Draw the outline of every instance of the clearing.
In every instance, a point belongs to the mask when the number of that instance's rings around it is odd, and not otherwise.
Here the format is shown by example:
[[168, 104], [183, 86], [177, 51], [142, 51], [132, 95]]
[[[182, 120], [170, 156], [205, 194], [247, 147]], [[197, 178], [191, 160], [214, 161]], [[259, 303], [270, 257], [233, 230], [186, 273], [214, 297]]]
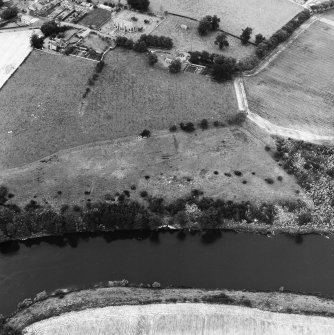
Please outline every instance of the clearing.
[[[239, 39], [229, 36], [228, 37], [229, 47], [221, 51], [218, 46], [214, 44], [216, 37], [220, 32], [215, 32], [208, 35], [209, 36], [202, 37], [197, 33], [198, 22], [191, 20], [169, 15], [166, 20], [159, 25], [153, 32], [154, 35], [161, 35], [170, 37], [173, 39], [174, 49], [188, 52], [191, 51], [202, 51], [204, 50], [210, 53], [216, 53], [231, 57], [238, 59], [248, 56], [254, 53], [255, 47], [250, 44], [247, 46], [242, 45]], [[186, 25], [188, 29], [186, 30], [182, 29], [180, 25]]]
[[216, 15], [221, 18], [221, 29], [238, 36], [245, 27], [249, 26], [254, 29], [254, 34], [260, 33], [267, 37], [271, 36], [274, 32], [278, 30], [298, 13], [302, 10], [302, 7], [287, 0], [221, 0], [185, 0], [181, 1], [177, 0], [171, 0], [167, 1], [159, 0], [151, 0], [150, 8], [155, 12], [161, 12], [166, 11], [199, 19], [206, 15]]
[[237, 105], [232, 82], [221, 85], [216, 84], [206, 77], [186, 73], [173, 76], [166, 71], [150, 68], [144, 55], [117, 49], [108, 53], [105, 59], [106, 65], [87, 97], [83, 98], [88, 79], [94, 72], [95, 63], [77, 58], [34, 51], [0, 92], [0, 140], [2, 144], [0, 151], [0, 167], [5, 168], [13, 167], [35, 161], [63, 149], [98, 141], [137, 135], [144, 129], [167, 129], [171, 124], [190, 121], [195, 122], [202, 119], [226, 121], [237, 112]]
[[330, 136], [334, 134], [334, 116], [333, 112], [334, 96], [333, 92], [334, 88], [333, 78], [334, 66], [333, 60], [334, 48], [334, 27], [324, 22], [316, 21], [291, 44], [273, 60], [268, 67], [257, 75], [245, 78], [248, 101], [250, 110], [277, 125], [312, 133]]
[[24, 31], [8, 32], [1, 32], [0, 35], [0, 89], [17, 69], [30, 53], [32, 49], [30, 45], [30, 38], [33, 33], [33, 30], [22, 30]]
[[[88, 197], [93, 201], [103, 199], [104, 195], [129, 190], [131, 194], [131, 199], [140, 200], [140, 191], [145, 190], [150, 194], [165, 198], [167, 202], [189, 194], [194, 189], [204, 190], [206, 196], [239, 202], [243, 201], [262, 202], [285, 200], [303, 197], [303, 193], [293, 178], [282, 169], [265, 149], [265, 142], [274, 145], [272, 139], [259, 131], [251, 123], [243, 127], [227, 127], [203, 131], [199, 130], [190, 135], [180, 131], [173, 133], [166, 131], [154, 132], [151, 138], [147, 139], [132, 137], [88, 145], [62, 151], [40, 161], [22, 167], [0, 172], [0, 183], [6, 184], [15, 197], [12, 202], [23, 207], [33, 197], [40, 203], [46, 201], [57, 209], [63, 204], [85, 204]], [[273, 184], [266, 183], [265, 178], [272, 178]], [[239, 171], [243, 174], [237, 177], [233, 171]], [[296, 190], [301, 191], [300, 197], [295, 194]], [[90, 191], [89, 197], [85, 196], [85, 191]], [[136, 190], [131, 190], [132, 185], [136, 186]], [[281, 175], [282, 181], [276, 180]]]

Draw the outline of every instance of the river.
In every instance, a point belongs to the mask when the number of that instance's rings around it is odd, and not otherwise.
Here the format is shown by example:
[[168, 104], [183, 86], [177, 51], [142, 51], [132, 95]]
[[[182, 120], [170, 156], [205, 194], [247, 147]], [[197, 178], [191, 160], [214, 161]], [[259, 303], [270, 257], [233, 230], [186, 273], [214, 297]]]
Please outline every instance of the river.
[[0, 246], [0, 314], [7, 315], [14, 311], [18, 302], [43, 290], [52, 290], [63, 287], [89, 285], [101, 281], [125, 279], [137, 283], [150, 283], [157, 281], [165, 285], [185, 286], [201, 288], [222, 288], [256, 290], [278, 290], [282, 285], [287, 290], [312, 293], [320, 292], [326, 295], [334, 295], [334, 240], [315, 235], [309, 235], [295, 239], [285, 235], [278, 235], [272, 238], [254, 234], [225, 232], [204, 238], [199, 233], [180, 236], [175, 233], [163, 232], [150, 237], [146, 233], [136, 237], [118, 233], [87, 237], [72, 237], [68, 244], [68, 238], [42, 239], [37, 242], [14, 243]]

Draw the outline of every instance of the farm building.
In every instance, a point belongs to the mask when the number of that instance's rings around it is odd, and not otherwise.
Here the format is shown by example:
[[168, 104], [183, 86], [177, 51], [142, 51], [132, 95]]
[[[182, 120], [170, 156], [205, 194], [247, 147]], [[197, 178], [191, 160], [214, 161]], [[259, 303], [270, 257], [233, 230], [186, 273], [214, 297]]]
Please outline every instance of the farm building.
[[48, 45], [48, 47], [50, 50], [57, 51], [62, 48], [64, 48], [68, 45], [67, 44], [64, 40], [59, 38], [54, 38], [56, 39], [50, 39]]
[[114, 28], [121, 31], [128, 32], [136, 32], [138, 29], [137, 25], [133, 22], [128, 21], [123, 19], [115, 19], [114, 22]]

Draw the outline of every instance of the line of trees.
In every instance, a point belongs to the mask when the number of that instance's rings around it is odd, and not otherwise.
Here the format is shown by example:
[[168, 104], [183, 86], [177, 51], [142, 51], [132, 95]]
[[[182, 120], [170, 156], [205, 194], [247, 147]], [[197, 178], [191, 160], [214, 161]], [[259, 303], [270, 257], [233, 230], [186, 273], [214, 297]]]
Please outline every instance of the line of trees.
[[204, 36], [206, 36], [209, 32], [216, 31], [219, 29], [220, 19], [216, 15], [212, 16], [208, 15], [206, 16], [200, 20], [198, 27], [198, 31], [199, 35]]
[[141, 11], [143, 11], [143, 12], [148, 10], [150, 3], [150, 1], [148, 0], [127, 0], [128, 5], [133, 9]]

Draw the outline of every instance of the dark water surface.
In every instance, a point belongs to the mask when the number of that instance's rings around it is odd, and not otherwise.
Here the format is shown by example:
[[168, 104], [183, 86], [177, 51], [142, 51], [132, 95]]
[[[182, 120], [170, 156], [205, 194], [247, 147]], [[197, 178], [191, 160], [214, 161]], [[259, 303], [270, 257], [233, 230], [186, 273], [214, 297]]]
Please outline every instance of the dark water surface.
[[283, 235], [279, 235], [273, 238], [252, 234], [238, 234], [231, 232], [225, 232], [216, 238], [204, 238], [199, 234], [188, 234], [183, 238], [175, 233], [165, 233], [140, 239], [111, 235], [71, 239], [70, 244], [65, 244], [60, 238], [52, 241], [62, 245], [51, 244], [43, 240], [36, 244], [24, 243], [0, 246], [0, 314], [9, 314], [14, 310], [18, 302], [43, 290], [52, 290], [73, 285], [86, 285], [101, 281], [126, 279], [131, 282], [144, 283], [160, 282], [164, 285], [187, 286], [202, 288], [223, 288], [257, 290], [277, 290], [281, 285], [287, 290], [313, 293], [320, 292], [327, 295], [334, 295], [334, 239], [327, 239], [321, 236], [311, 235], [296, 239]]

